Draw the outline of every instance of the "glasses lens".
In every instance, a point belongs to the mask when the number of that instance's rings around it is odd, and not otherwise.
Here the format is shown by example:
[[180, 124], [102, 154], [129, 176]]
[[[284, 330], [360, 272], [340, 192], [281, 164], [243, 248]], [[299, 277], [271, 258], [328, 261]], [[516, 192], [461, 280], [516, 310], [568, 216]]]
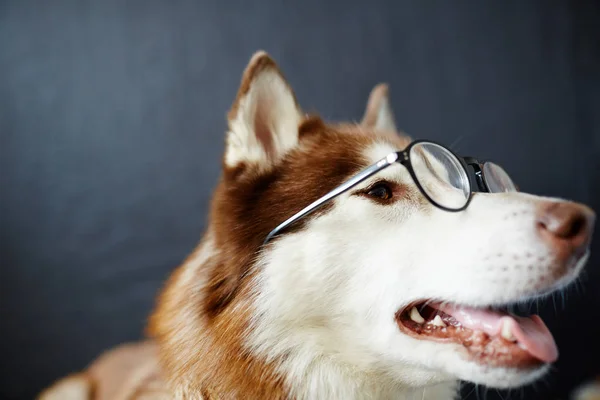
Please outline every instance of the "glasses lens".
[[443, 207], [453, 210], [459, 210], [467, 204], [471, 191], [470, 182], [466, 171], [458, 159], [448, 150], [441, 146], [434, 143], [424, 142], [413, 146], [409, 155], [414, 172], [419, 184], [430, 200]]
[[491, 193], [512, 192], [517, 191], [516, 186], [505, 170], [497, 164], [490, 162], [486, 162], [483, 166], [483, 177], [488, 189]]

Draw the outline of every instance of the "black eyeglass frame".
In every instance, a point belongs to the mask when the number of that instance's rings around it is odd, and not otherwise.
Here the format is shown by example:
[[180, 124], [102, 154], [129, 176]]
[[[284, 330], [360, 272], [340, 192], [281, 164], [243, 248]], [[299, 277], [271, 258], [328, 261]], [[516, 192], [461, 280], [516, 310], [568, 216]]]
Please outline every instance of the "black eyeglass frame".
[[[473, 193], [472, 189], [473, 185], [473, 174], [469, 172], [468, 166], [472, 166], [474, 171], [474, 180], [477, 185], [480, 192], [489, 192], [488, 186], [485, 181], [482, 167], [484, 163], [472, 157], [463, 157], [459, 156], [445, 146], [431, 140], [417, 140], [410, 143], [404, 150], [391, 153], [384, 158], [364, 169], [343, 183], [281, 223], [270, 232], [263, 243], [263, 245], [267, 244], [270, 240], [288, 226], [305, 217], [312, 213], [328, 202], [384, 169], [395, 163], [399, 163], [407, 169], [417, 187], [427, 200], [440, 209], [450, 212], [460, 212], [467, 208], [471, 201]], [[468, 197], [464, 205], [459, 208], [452, 208], [446, 207], [440, 204], [433, 199], [422, 186], [414, 171], [410, 157], [410, 153], [413, 147], [420, 144], [432, 144], [440, 147], [447, 151], [457, 159], [464, 170], [467, 178], [468, 186]]]

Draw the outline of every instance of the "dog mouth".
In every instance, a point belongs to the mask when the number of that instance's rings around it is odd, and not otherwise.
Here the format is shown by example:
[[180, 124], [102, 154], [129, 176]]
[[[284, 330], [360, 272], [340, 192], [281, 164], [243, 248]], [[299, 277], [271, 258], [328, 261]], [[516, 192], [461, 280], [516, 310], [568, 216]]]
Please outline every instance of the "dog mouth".
[[417, 339], [457, 344], [463, 346], [471, 359], [478, 363], [496, 367], [521, 368], [529, 368], [556, 361], [558, 353], [554, 338], [540, 317], [536, 315], [525, 317], [512, 315], [498, 307], [477, 308], [438, 302], [424, 301], [410, 304], [396, 314], [396, 321], [401, 331]]

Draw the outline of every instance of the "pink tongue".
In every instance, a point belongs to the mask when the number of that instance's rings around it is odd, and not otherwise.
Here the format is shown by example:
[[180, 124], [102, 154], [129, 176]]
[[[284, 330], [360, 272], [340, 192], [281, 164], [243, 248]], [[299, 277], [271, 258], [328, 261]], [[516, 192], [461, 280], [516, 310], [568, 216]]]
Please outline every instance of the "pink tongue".
[[508, 315], [493, 311], [448, 305], [444, 305], [436, 308], [452, 316], [465, 327], [474, 330], [482, 331], [491, 336], [496, 336], [500, 335], [505, 320], [509, 324], [510, 330], [520, 346], [529, 353], [540, 360], [549, 363], [556, 361], [558, 357], [558, 350], [552, 335], [540, 317], [536, 315], [526, 318]]

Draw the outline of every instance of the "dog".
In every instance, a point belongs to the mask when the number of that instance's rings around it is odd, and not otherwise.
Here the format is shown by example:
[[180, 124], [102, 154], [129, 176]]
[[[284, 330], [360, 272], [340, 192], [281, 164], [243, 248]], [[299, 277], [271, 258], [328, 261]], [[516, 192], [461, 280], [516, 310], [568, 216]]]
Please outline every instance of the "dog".
[[[103, 356], [87, 370], [63, 379], [39, 396], [42, 400], [162, 398], [189, 399], [455, 399], [461, 380], [496, 388], [515, 388], [542, 378], [559, 355], [552, 336], [539, 316], [517, 317], [502, 310], [513, 304], [531, 301], [562, 289], [578, 277], [588, 257], [596, 214], [588, 206], [562, 199], [542, 197], [511, 190], [492, 193], [437, 185], [437, 181], [449, 182], [449, 165], [432, 159], [425, 150], [406, 156], [414, 141], [396, 127], [385, 84], [375, 87], [361, 123], [330, 123], [302, 111], [291, 87], [273, 59], [261, 50], [253, 55], [243, 74], [238, 93], [229, 112], [222, 173], [212, 199], [207, 228], [197, 248], [168, 279], [157, 300], [148, 324], [149, 341], [122, 346]], [[463, 157], [453, 171], [468, 171]], [[420, 178], [428, 174], [436, 179], [426, 182]], [[453, 210], [446, 206], [457, 199]]]

